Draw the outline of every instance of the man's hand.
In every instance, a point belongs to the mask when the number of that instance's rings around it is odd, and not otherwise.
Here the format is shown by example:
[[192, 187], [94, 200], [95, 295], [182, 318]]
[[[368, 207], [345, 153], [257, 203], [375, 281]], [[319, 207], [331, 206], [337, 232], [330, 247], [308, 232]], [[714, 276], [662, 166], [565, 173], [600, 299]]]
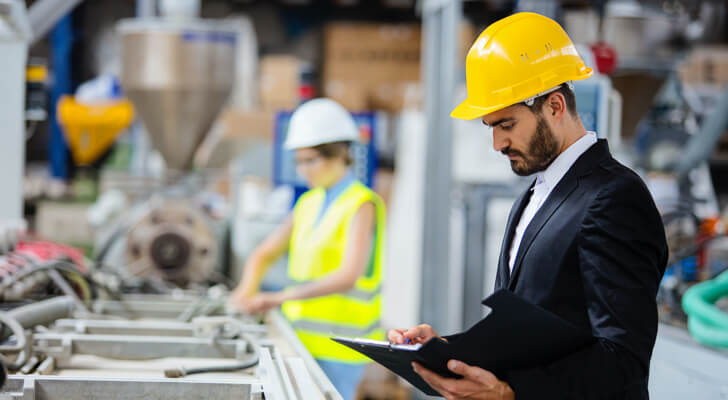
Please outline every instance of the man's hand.
[[437, 391], [448, 400], [470, 399], [491, 400], [515, 400], [515, 395], [510, 386], [506, 383], [497, 379], [491, 372], [480, 368], [468, 365], [460, 361], [454, 360], [448, 361], [448, 369], [464, 378], [460, 379], [445, 378], [427, 369], [420, 364], [413, 362], [413, 368], [431, 387]]
[[391, 343], [400, 344], [410, 343], [414, 344], [419, 343], [424, 343], [434, 337], [441, 338], [430, 325], [422, 324], [405, 330], [399, 329], [393, 329], [388, 332], [388, 339]]

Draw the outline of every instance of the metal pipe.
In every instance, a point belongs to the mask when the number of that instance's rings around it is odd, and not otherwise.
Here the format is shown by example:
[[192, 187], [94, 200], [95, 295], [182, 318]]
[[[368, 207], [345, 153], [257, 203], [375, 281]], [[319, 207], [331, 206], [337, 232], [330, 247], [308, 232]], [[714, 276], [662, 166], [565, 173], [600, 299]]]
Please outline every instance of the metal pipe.
[[156, 0], [136, 0], [136, 18], [152, 18], [156, 16]]
[[20, 369], [26, 362], [31, 355], [31, 345], [30, 340], [26, 335], [22, 327], [17, 320], [9, 316], [8, 313], [0, 313], [0, 321], [11, 330], [14, 335], [15, 335], [17, 344], [14, 346], [2, 346], [4, 352], [19, 353], [16, 359], [12, 361], [5, 358], [4, 355], [0, 355], [0, 361], [6, 365], [8, 369], [14, 371]]
[[73, 300], [75, 306], [85, 314], [89, 314], [90, 313], [83, 302], [77, 297], [73, 289], [57, 270], [53, 269], [48, 271], [48, 274], [54, 282], [62, 291], [66, 295]]
[[29, 8], [28, 16], [32, 32], [31, 45], [46, 35], [56, 24], [59, 20], [74, 9], [82, 0], [38, 0]]
[[23, 328], [31, 328], [37, 325], [47, 325], [61, 318], [66, 318], [72, 315], [74, 308], [74, 300], [66, 296], [63, 296], [37, 302], [12, 309], [6, 313], [19, 322]]
[[690, 139], [683, 154], [678, 162], [676, 170], [680, 176], [684, 176], [699, 164], [709, 158], [728, 125], [728, 89], [726, 89], [721, 96], [713, 111], [707, 117], [703, 125], [701, 130]]
[[420, 318], [429, 323], [438, 331], [456, 331], [462, 327], [451, 318], [460, 314], [460, 308], [450, 306], [450, 301], [455, 301], [461, 292], [453, 291], [453, 284], [459, 284], [451, 274], [449, 240], [450, 228], [452, 135], [453, 128], [449, 110], [453, 107], [457, 50], [457, 30], [461, 19], [462, 7], [460, 0], [430, 0], [423, 3], [422, 73], [425, 91], [425, 114], [427, 119], [426, 166], [424, 173], [426, 177], [424, 200]]

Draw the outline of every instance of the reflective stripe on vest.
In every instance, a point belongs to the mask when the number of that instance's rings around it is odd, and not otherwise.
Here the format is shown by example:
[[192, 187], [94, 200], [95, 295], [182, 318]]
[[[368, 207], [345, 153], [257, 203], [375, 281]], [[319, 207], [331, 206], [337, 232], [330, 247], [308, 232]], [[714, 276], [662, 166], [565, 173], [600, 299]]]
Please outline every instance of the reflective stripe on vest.
[[319, 221], [317, 219], [325, 197], [324, 189], [314, 189], [307, 192], [298, 200], [293, 212], [293, 229], [290, 246], [288, 273], [289, 280], [296, 285], [320, 279], [340, 267], [346, 248], [353, 217], [364, 203], [372, 201], [376, 210], [376, 226], [370, 261], [365, 273], [357, 281], [353, 289], [346, 292], [310, 299], [290, 301], [283, 304], [282, 309], [303, 342], [315, 358], [354, 363], [367, 361], [366, 357], [330, 340], [330, 336], [360, 337], [374, 339], [383, 339], [383, 332], [379, 327], [381, 300], [381, 273], [384, 250], [384, 229], [386, 225], [384, 205], [379, 196], [359, 182], [354, 182], [336, 198]]
[[[364, 302], [370, 302], [375, 299], [377, 295], [381, 294], [381, 287], [378, 286], [375, 290], [364, 290], [356, 288], [356, 287], [346, 292], [341, 293], [346, 297]], [[315, 280], [301, 281], [296, 281], [289, 278], [284, 280], [282, 279], [275, 283], [283, 286], [288, 287], [296, 285], [300, 285], [309, 283]]]
[[363, 328], [353, 327], [336, 324], [325, 323], [308, 320], [299, 320], [292, 323], [293, 328], [297, 330], [302, 330], [319, 333], [320, 332], [326, 332], [330, 336], [358, 337], [359, 338], [365, 337], [370, 335], [380, 328], [379, 326], [380, 322], [379, 320], [374, 321], [370, 326]]

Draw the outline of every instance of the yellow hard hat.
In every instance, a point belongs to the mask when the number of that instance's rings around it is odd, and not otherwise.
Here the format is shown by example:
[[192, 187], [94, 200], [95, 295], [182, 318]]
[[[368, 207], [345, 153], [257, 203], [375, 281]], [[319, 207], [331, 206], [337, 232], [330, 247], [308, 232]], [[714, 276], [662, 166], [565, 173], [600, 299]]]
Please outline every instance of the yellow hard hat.
[[569, 37], [559, 24], [547, 17], [534, 13], [523, 12], [514, 14], [490, 25], [478, 37], [469, 51], [466, 60], [466, 82], [468, 98], [452, 111], [451, 117], [468, 120], [475, 119], [542, 94], [548, 93], [554, 88], [568, 81], [586, 79], [593, 74], [592, 69], [586, 66]]

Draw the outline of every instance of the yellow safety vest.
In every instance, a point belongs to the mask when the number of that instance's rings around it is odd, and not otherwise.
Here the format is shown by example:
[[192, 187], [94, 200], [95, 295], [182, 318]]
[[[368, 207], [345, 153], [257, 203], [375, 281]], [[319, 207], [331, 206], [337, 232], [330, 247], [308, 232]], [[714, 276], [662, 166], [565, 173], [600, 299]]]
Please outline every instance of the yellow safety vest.
[[385, 336], [380, 324], [381, 292], [380, 288], [385, 242], [385, 208], [380, 196], [359, 182], [354, 182], [336, 198], [318, 222], [318, 217], [325, 200], [325, 190], [321, 188], [312, 189], [301, 196], [294, 207], [293, 216], [293, 227], [289, 253], [288, 276], [296, 284], [319, 279], [339, 268], [343, 260], [354, 215], [365, 202], [372, 201], [376, 209], [376, 220], [375, 237], [369, 264], [364, 274], [357, 281], [354, 288], [348, 292], [301, 300], [287, 301], [282, 306], [282, 310], [303, 343], [315, 358], [338, 362], [357, 363], [367, 362], [368, 358], [329, 339], [333, 336], [355, 337], [381, 340]]

